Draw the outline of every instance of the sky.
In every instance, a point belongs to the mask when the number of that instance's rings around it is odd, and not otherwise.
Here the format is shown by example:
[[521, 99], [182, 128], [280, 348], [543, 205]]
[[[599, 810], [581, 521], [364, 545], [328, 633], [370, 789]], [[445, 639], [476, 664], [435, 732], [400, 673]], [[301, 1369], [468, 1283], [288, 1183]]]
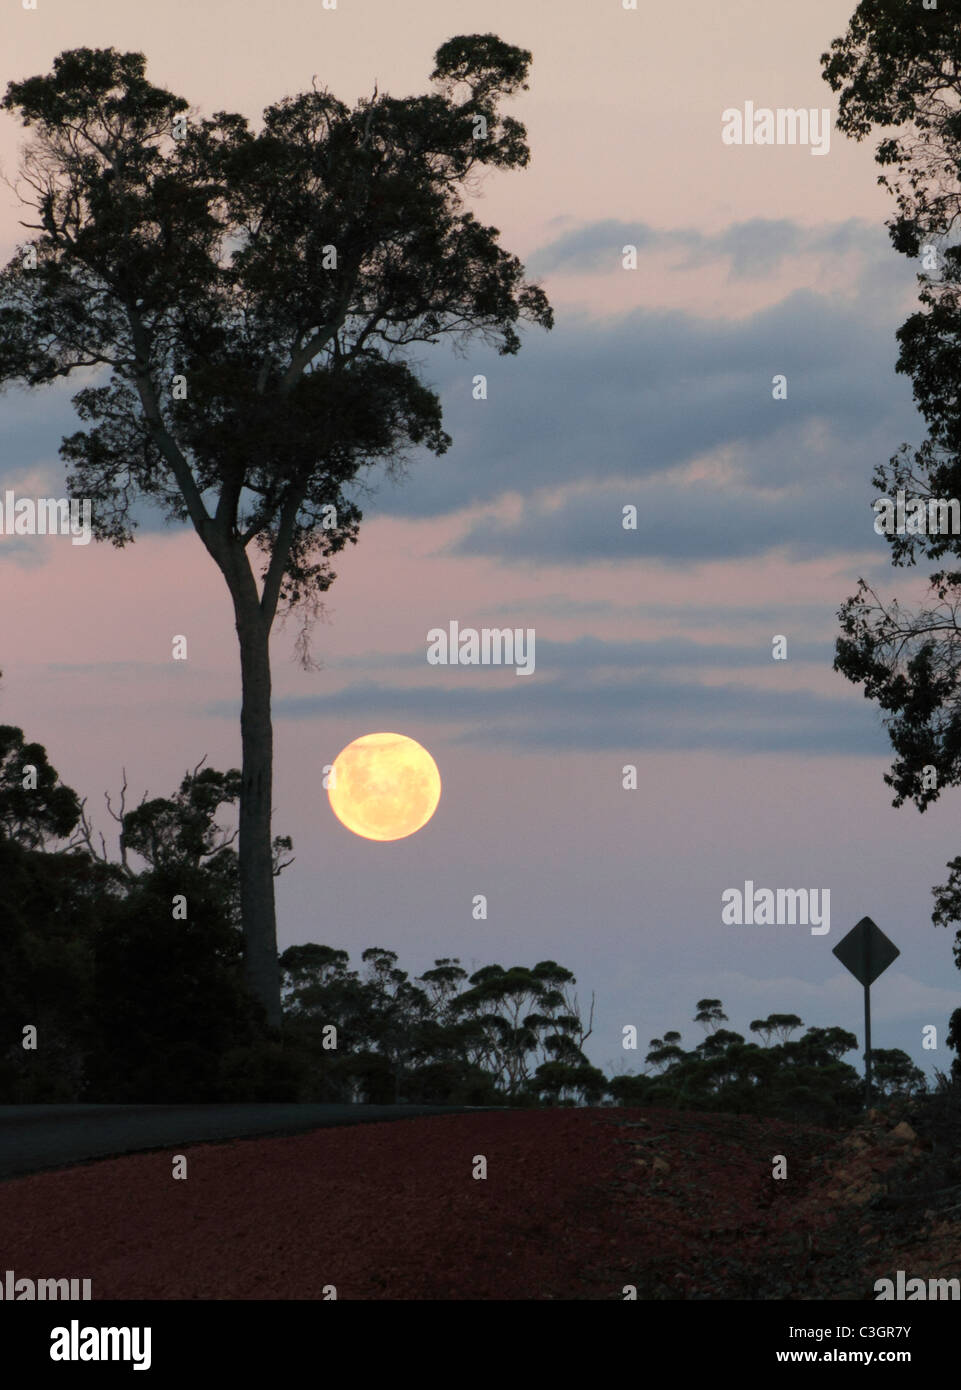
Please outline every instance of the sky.
[[[319, 82], [350, 104], [377, 89], [401, 96], [428, 90], [434, 50], [456, 33], [492, 32], [533, 52], [531, 88], [509, 104], [532, 148], [527, 170], [486, 175], [470, 206], [545, 289], [556, 313], [553, 332], [527, 328], [517, 357], [439, 347], [419, 353], [421, 375], [439, 393], [453, 446], [443, 458], [416, 457], [401, 482], [373, 476], [358, 545], [339, 558], [308, 673], [294, 659], [295, 624], [274, 631], [275, 833], [293, 837], [295, 862], [278, 881], [278, 946], [319, 941], [350, 951], [387, 946], [412, 976], [453, 955], [467, 968], [556, 960], [574, 972], [583, 1015], [596, 1000], [587, 1056], [609, 1074], [643, 1070], [647, 1041], [675, 1028], [689, 1048], [704, 1035], [692, 1018], [699, 998], [721, 998], [733, 1029], [776, 1011], [862, 1034], [862, 989], [831, 952], [858, 919], [869, 914], [902, 951], [871, 991], [873, 1046], [902, 1048], [928, 1072], [948, 1069], [947, 1019], [961, 1001], [950, 930], [931, 925], [932, 889], [961, 848], [954, 791], [924, 812], [891, 806], [889, 745], [875, 706], [832, 669], [838, 609], [862, 576], [890, 596], [918, 593], [918, 576], [889, 567], [887, 542], [874, 533], [872, 471], [923, 432], [907, 379], [895, 373], [896, 330], [917, 302], [916, 267], [891, 249], [871, 139], [857, 145], [833, 128], [836, 98], [821, 78], [819, 56], [845, 30], [855, 0], [772, 7], [763, 0], [624, 8], [619, 0], [445, 0], [223, 3], [40, 0], [32, 12], [9, 2], [0, 16], [1, 83], [48, 71], [57, 52], [79, 45], [145, 52], [150, 80], [185, 95], [201, 113], [238, 110], [256, 123], [263, 106]], [[145, 515], [134, 546], [72, 545], [67, 537], [0, 537], [0, 718], [38, 741], [110, 839], [103, 792], [167, 795], [204, 754], [215, 768], [239, 765], [239, 665], [228, 591], [195, 534]], [[382, 729], [405, 733], [431, 750], [444, 786], [435, 817], [413, 837], [385, 844], [355, 837], [331, 814], [321, 772], [352, 739]], [[69, 402], [81, 379], [0, 399], [0, 486], [23, 496], [65, 496], [60, 439], [79, 426]], [[429, 665], [426, 633], [450, 624], [535, 630], [536, 671]], [[722, 894], [750, 880], [758, 887], [829, 890], [831, 929], [722, 923]], [[828, 147], [723, 144], [722, 111], [754, 107], [831, 109]], [[25, 235], [14, 189], [0, 182], [0, 254], [6, 262]], [[23, 132], [12, 115], [0, 113], [0, 167], [13, 183]], [[172, 660], [173, 636], [187, 636], [188, 660]], [[934, 1024], [939, 1049], [922, 1051], [922, 1028]], [[621, 1047], [625, 1026], [638, 1028], [639, 1051]], [[473, 919], [475, 895], [488, 898], [487, 920]], [[473, 399], [477, 373], [488, 377], [487, 400]], [[787, 660], [772, 659], [774, 637], [786, 637]], [[773, 399], [775, 375], [787, 377], [787, 399]], [[637, 269], [623, 268], [624, 246], [637, 247]], [[626, 506], [637, 507], [637, 530], [622, 527]], [[637, 789], [623, 787], [626, 765], [637, 767]]]

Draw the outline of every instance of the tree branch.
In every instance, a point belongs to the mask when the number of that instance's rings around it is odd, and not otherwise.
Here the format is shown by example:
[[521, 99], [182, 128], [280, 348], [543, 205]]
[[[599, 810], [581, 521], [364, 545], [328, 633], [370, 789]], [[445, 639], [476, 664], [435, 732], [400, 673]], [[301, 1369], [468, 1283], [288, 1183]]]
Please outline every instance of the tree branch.
[[273, 548], [260, 603], [261, 612], [268, 626], [273, 622], [285, 571], [290, 547], [296, 523], [296, 518], [306, 493], [306, 483], [300, 482], [290, 484], [290, 491], [283, 506], [276, 540]]
[[150, 431], [155, 443], [167, 460], [181, 490], [190, 516], [196, 530], [214, 558], [220, 560], [211, 544], [210, 530], [212, 519], [207, 512], [189, 464], [177, 444], [164, 425], [154, 384], [149, 373], [149, 340], [141, 318], [132, 305], [126, 305], [136, 354], [135, 381]]
[[335, 317], [322, 326], [306, 343], [292, 353], [290, 363], [281, 380], [280, 389], [281, 394], [286, 394], [290, 391], [311, 361], [330, 341], [343, 325], [348, 315], [350, 302], [356, 285], [357, 271], [351, 278], [349, 289], [339, 302]]

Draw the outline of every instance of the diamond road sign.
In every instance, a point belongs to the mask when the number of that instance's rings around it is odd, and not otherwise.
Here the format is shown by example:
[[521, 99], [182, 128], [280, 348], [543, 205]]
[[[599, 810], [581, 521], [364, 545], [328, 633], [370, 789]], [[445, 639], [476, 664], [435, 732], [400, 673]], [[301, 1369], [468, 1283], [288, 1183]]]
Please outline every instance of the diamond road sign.
[[864, 917], [833, 949], [833, 953], [840, 961], [857, 979], [863, 986], [870, 986], [900, 954], [899, 950], [869, 917]]

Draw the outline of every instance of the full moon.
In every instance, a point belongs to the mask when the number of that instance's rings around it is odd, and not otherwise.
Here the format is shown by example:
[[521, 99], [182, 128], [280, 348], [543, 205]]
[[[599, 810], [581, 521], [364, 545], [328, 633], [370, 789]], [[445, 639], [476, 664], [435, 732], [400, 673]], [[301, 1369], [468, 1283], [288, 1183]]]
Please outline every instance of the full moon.
[[439, 771], [430, 753], [413, 739], [396, 733], [382, 732], [362, 736], [344, 748], [333, 763], [328, 788], [332, 811], [347, 829], [360, 836], [377, 841], [391, 841], [412, 835], [430, 820], [439, 802], [441, 787]]

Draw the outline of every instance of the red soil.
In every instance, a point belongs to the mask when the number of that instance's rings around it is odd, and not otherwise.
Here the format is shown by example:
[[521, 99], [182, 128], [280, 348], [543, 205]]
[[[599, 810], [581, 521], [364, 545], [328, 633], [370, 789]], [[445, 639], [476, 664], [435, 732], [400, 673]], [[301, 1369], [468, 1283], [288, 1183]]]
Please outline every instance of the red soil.
[[[463, 1114], [320, 1130], [298, 1136], [190, 1146], [186, 1181], [172, 1179], [173, 1150], [136, 1155], [0, 1183], [1, 1264], [19, 1276], [91, 1278], [93, 1299], [319, 1299], [332, 1284], [339, 1299], [620, 1299], [633, 1283], [639, 1298], [753, 1298], [870, 1297], [850, 1240], [851, 1229], [865, 1230], [865, 1210], [829, 1194], [823, 1157], [839, 1140], [825, 1131], [744, 1117], [617, 1108]], [[779, 1153], [788, 1159], [788, 1178], [772, 1180], [772, 1160]], [[471, 1176], [476, 1154], [487, 1158], [486, 1181]], [[876, 1236], [865, 1255], [881, 1255]]]

